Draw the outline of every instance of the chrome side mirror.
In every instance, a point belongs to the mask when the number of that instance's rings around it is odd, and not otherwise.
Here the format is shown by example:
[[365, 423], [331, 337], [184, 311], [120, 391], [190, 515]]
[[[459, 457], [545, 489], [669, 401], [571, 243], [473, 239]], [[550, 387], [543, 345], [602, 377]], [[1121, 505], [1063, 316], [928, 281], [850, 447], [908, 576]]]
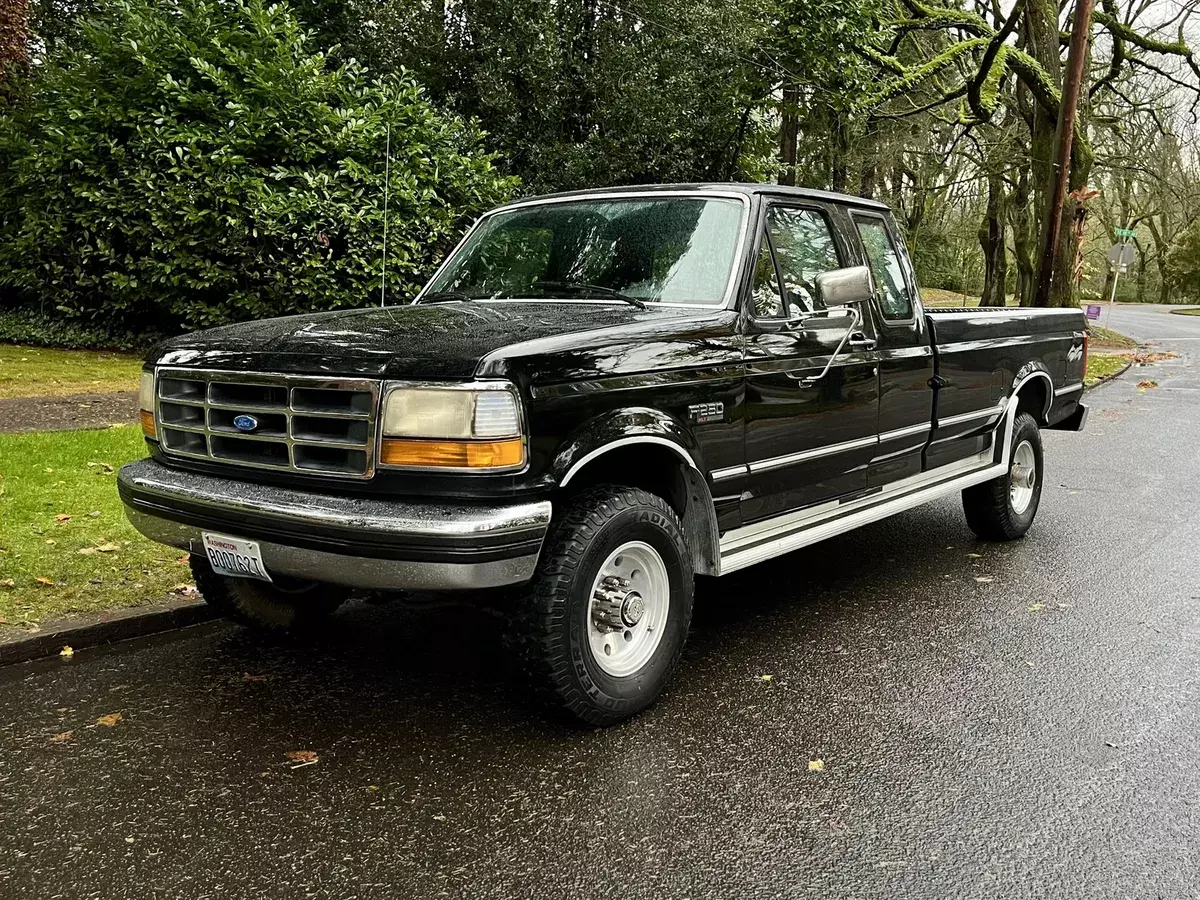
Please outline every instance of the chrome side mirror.
[[850, 325], [823, 369], [818, 375], [802, 379], [803, 384], [812, 385], [826, 376], [834, 362], [842, 353], [848, 342], [860, 349], [873, 349], [875, 343], [858, 332], [864, 318], [860, 306], [869, 302], [874, 293], [873, 281], [868, 266], [855, 266], [831, 271], [819, 274], [816, 279], [817, 297], [829, 308], [840, 306], [849, 308], [852, 318]]
[[855, 266], [829, 271], [817, 275], [815, 281], [817, 298], [828, 308], [866, 303], [874, 296], [874, 288], [870, 269], [866, 266]]

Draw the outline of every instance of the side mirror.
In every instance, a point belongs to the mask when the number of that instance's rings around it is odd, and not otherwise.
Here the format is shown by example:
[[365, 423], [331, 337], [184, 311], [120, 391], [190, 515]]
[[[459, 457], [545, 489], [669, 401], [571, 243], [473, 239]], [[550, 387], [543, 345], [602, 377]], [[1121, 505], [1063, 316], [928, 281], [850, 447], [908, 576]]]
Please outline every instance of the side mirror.
[[829, 271], [816, 276], [816, 291], [818, 299], [828, 308], [867, 303], [873, 297], [874, 289], [871, 274], [868, 266], [855, 266]]

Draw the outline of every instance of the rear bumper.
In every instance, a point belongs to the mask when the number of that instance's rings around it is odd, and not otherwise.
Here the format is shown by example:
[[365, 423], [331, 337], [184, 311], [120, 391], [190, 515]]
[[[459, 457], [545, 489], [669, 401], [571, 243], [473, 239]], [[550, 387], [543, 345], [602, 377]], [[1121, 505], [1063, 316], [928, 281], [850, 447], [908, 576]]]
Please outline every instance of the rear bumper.
[[1048, 427], [1054, 430], [1061, 430], [1079, 432], [1083, 431], [1085, 427], [1089, 409], [1085, 404], [1078, 403], [1074, 411], [1063, 419]]
[[209, 531], [258, 542], [267, 571], [366, 589], [465, 590], [498, 587], [531, 579], [552, 513], [550, 501], [502, 505], [483, 505], [442, 501], [418, 502], [323, 494], [179, 471], [147, 458], [121, 468], [117, 484], [130, 522], [151, 540], [203, 554], [202, 532]]

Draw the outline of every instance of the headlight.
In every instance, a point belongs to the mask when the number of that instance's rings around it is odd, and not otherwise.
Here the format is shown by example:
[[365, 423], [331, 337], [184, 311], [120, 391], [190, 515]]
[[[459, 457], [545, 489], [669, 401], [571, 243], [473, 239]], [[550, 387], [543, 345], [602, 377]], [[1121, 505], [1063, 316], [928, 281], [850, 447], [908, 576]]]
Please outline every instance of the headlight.
[[525, 445], [518, 398], [514, 386], [502, 383], [477, 383], [460, 387], [410, 386], [396, 385], [386, 392], [383, 410], [380, 464], [385, 466], [479, 470], [503, 470], [519, 468], [525, 464]]
[[153, 371], [143, 371], [141, 375], [139, 389], [140, 422], [143, 433], [147, 438], [156, 439], [156, 430], [154, 418], [155, 380]]

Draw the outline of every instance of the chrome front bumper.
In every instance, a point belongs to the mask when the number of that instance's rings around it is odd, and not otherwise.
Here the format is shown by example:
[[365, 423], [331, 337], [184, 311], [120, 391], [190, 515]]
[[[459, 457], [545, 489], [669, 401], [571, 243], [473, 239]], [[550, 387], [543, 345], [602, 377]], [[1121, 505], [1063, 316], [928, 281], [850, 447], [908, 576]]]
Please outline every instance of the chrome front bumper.
[[118, 487], [130, 522], [149, 539], [203, 554], [202, 532], [208, 531], [258, 542], [267, 571], [366, 589], [461, 590], [489, 588], [524, 582], [532, 577], [551, 516], [550, 501], [503, 505], [437, 501], [416, 503], [358, 495], [338, 496], [185, 472], [148, 459], [125, 465], [118, 474]]

